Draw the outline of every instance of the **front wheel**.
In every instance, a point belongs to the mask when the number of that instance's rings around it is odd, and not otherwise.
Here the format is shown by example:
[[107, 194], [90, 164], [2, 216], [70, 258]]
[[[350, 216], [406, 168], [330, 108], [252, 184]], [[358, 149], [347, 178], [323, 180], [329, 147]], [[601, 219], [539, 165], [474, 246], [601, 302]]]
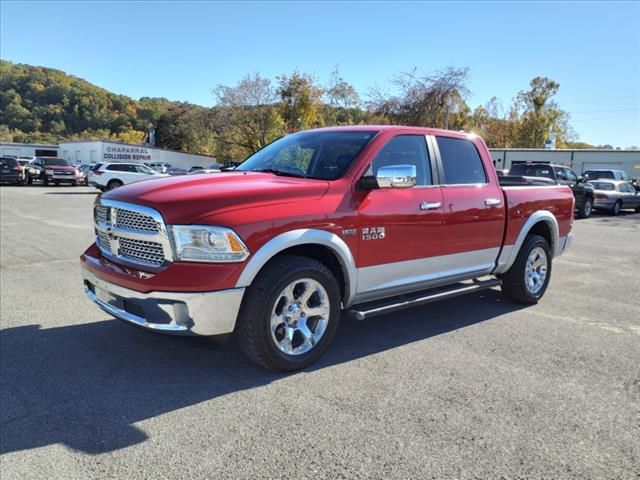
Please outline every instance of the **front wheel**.
[[292, 371], [302, 369], [312, 364], [324, 353], [335, 334], [340, 315], [340, 289], [332, 273], [321, 263], [310, 258], [286, 255], [275, 260], [260, 273], [246, 292], [238, 320], [236, 339], [240, 348], [247, 357], [260, 366], [274, 371]]
[[593, 199], [589, 198], [585, 198], [585, 199], [582, 206], [578, 210], [578, 218], [583, 219], [589, 218], [591, 216], [593, 208]]
[[502, 281], [502, 292], [506, 297], [515, 302], [523, 304], [535, 304], [541, 299], [547, 288], [551, 276], [552, 258], [549, 244], [544, 237], [537, 235], [529, 235], [523, 244], [514, 263], [508, 271], [500, 277]]

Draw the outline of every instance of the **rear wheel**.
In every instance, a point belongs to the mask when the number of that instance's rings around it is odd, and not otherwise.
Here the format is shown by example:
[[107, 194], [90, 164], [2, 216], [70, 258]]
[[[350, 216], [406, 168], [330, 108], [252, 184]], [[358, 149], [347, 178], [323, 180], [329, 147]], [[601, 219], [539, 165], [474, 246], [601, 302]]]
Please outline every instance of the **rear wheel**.
[[119, 180], [115, 179], [111, 180], [110, 180], [107, 185], [107, 190], [112, 190], [116, 188], [121, 187], [123, 184], [123, 182]]
[[335, 333], [340, 317], [340, 291], [333, 275], [324, 265], [312, 259], [298, 256], [283, 256], [264, 268], [246, 292], [239, 316], [236, 337], [239, 347], [247, 357], [260, 366], [270, 370], [291, 371], [302, 369], [312, 364], [325, 352]]
[[506, 297], [515, 302], [525, 304], [535, 304], [542, 298], [547, 288], [550, 279], [552, 266], [550, 246], [544, 237], [537, 235], [529, 235], [523, 244], [514, 263], [508, 271], [500, 277], [502, 281], [502, 292]]
[[591, 216], [593, 209], [593, 199], [591, 198], [585, 198], [585, 199], [582, 206], [578, 210], [578, 218], [583, 219], [588, 218]]
[[622, 204], [621, 201], [617, 201], [614, 205], [611, 211], [611, 214], [615, 216], [618, 216], [620, 213], [622, 208]]

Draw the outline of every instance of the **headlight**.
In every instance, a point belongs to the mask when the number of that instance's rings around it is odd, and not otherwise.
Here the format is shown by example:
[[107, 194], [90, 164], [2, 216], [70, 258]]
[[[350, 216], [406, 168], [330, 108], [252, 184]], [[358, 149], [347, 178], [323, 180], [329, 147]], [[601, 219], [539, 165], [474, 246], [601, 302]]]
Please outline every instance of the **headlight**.
[[54, 173], [54, 171], [49, 169], [46, 169], [45, 172], [46, 175], [53, 175]]
[[242, 241], [232, 229], [221, 227], [190, 225], [175, 225], [170, 227], [175, 249], [176, 259], [184, 261], [205, 262], [239, 262], [249, 257], [249, 251]]

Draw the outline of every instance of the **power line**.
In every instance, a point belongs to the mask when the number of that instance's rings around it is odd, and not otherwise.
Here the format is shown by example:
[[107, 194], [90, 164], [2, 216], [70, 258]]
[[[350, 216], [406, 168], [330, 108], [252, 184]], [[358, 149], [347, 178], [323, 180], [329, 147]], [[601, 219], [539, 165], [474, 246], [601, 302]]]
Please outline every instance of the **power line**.
[[576, 122], [576, 123], [580, 122], [597, 121], [615, 119], [621, 119], [625, 120], [634, 118], [638, 118], [640, 121], [640, 114], [630, 114], [625, 115], [621, 115], [605, 117], [595, 118], [587, 118], [571, 120]]
[[595, 110], [587, 111], [569, 112], [573, 115], [574, 114], [580, 114], [601, 113], [611, 113], [616, 112], [635, 111], [640, 110], [640, 106], [635, 108], [615, 109], [611, 109]]
[[571, 105], [577, 105], [595, 103], [613, 101], [632, 99], [636, 100], [640, 100], [640, 97], [636, 96], [630, 96], [611, 98], [607, 99], [591, 100], [581, 101], [577, 102], [563, 103], [564, 106]]

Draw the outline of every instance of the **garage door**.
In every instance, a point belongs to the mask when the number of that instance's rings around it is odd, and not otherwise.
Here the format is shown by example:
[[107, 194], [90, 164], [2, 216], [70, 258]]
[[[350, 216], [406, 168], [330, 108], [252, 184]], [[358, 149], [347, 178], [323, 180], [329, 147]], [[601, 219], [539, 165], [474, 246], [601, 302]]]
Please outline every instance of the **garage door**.
[[583, 162], [582, 167], [582, 172], [587, 170], [598, 169], [607, 169], [620, 170], [624, 170], [621, 162], [608, 162], [604, 163], [590, 162]]

